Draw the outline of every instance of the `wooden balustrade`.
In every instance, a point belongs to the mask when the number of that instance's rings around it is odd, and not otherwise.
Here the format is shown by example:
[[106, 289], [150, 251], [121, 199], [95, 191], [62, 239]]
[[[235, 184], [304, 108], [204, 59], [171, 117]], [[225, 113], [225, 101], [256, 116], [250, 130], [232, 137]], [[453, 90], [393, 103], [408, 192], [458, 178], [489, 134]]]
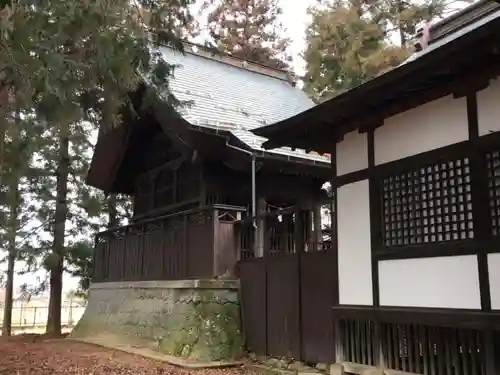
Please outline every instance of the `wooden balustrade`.
[[498, 361], [499, 347], [499, 337], [495, 321], [498, 321], [498, 315], [478, 312], [453, 311], [441, 309], [378, 308], [368, 307], [339, 306], [334, 308], [334, 318], [336, 322], [337, 362], [347, 364], [346, 372], [359, 365], [374, 366], [407, 373], [429, 375], [437, 374], [454, 375], [462, 374], [486, 375], [491, 373], [489, 369]]
[[141, 221], [99, 233], [96, 237], [93, 282], [120, 281], [164, 280], [202, 278], [209, 278], [223, 274], [236, 265], [237, 253], [234, 245], [233, 224], [240, 219], [241, 212], [245, 211], [243, 207], [215, 205], [207, 208], [190, 210]]
[[[260, 216], [253, 218], [249, 216], [242, 220], [236, 223], [237, 246], [239, 250], [240, 260], [262, 257], [266, 254], [272, 257], [287, 254], [296, 253], [298, 248], [302, 249], [307, 252], [326, 250], [331, 247], [331, 242], [325, 232], [318, 236], [313, 235], [312, 228], [312, 222], [311, 211], [303, 210], [298, 211], [296, 207], [292, 208], [272, 211]], [[259, 247], [263, 247], [260, 255], [256, 251]]]

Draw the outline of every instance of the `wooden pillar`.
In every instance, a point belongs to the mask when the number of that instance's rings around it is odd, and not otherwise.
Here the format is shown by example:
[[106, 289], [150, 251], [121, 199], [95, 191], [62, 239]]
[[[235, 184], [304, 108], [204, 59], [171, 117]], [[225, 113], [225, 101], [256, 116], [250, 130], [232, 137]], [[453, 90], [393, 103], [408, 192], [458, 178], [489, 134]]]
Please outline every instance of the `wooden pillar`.
[[384, 371], [386, 367], [384, 356], [383, 345], [382, 347], [383, 337], [382, 339], [383, 334], [382, 325], [377, 314], [374, 320], [374, 354], [375, 366], [380, 370]]
[[[244, 228], [243, 224], [235, 225], [234, 226], [234, 223], [232, 228], [233, 232], [234, 246], [236, 255], [236, 259], [237, 265], [242, 258], [241, 254], [242, 250], [242, 237], [244, 229]], [[236, 217], [236, 221], [238, 222], [242, 220], [242, 216], [241, 212], [237, 212]]]
[[255, 235], [254, 248], [255, 258], [263, 257], [264, 253], [265, 231], [265, 217], [262, 216], [266, 214], [266, 202], [264, 197], [257, 197], [257, 215], [258, 219], [256, 221]]
[[312, 243], [314, 238], [312, 230], [313, 224], [313, 219], [312, 210], [308, 209], [303, 211], [302, 212], [302, 227], [304, 247], [304, 251], [313, 251], [312, 247]]
[[343, 375], [344, 371], [343, 364], [345, 360], [345, 356], [343, 342], [343, 332], [340, 319], [337, 315], [334, 319], [335, 335], [335, 364], [332, 366], [330, 374], [333, 375]]
[[483, 346], [484, 344], [485, 351], [483, 359], [485, 362], [485, 371], [486, 369], [485, 375], [494, 375], [498, 374], [498, 369], [499, 371], [497, 357], [495, 351], [495, 342], [494, 337], [495, 333], [492, 329], [488, 327], [483, 333], [484, 341]]
[[295, 245], [295, 249], [297, 253], [303, 252], [305, 248], [305, 244], [307, 237], [306, 235], [307, 233], [306, 227], [308, 222], [307, 219], [308, 216], [304, 210], [298, 209], [295, 213], [295, 226], [294, 231]]
[[282, 214], [282, 235], [281, 244], [283, 253], [288, 253], [293, 252], [293, 243], [294, 245], [293, 236], [293, 229], [294, 225], [293, 220], [293, 214]]
[[297, 282], [296, 286], [297, 300], [298, 332], [299, 336], [298, 342], [299, 342], [298, 352], [294, 354], [299, 358], [303, 358], [304, 349], [303, 345], [302, 326], [302, 299], [301, 264], [302, 254], [305, 250], [306, 234], [305, 228], [308, 222], [307, 219], [308, 217], [306, 212], [298, 208], [295, 212], [295, 227], [294, 234], [296, 257], [295, 256], [296, 262]]
[[313, 212], [313, 240], [315, 244], [315, 250], [317, 251], [321, 249], [322, 240], [322, 224], [321, 217], [322, 219], [321, 210], [321, 204], [317, 203], [314, 205]]

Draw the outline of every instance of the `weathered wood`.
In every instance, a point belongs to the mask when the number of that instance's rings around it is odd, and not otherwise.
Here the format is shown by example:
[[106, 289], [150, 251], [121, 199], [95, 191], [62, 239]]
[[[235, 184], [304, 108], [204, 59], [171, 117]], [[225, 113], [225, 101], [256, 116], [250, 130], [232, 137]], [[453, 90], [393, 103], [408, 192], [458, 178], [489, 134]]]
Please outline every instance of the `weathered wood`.
[[93, 281], [172, 280], [186, 278], [204, 277], [209, 278], [224, 275], [228, 270], [233, 271], [236, 261], [236, 255], [234, 250], [233, 223], [239, 219], [238, 213], [245, 211], [242, 207], [216, 206], [212, 208], [195, 209], [151, 219], [135, 222], [129, 226], [116, 228], [98, 234], [96, 244], [96, 265], [93, 277]]
[[318, 250], [321, 249], [322, 244], [323, 240], [322, 219], [321, 208], [323, 207], [319, 204], [314, 205], [313, 214], [313, 218], [314, 222], [313, 227], [313, 232], [314, 250]]
[[[256, 257], [264, 257], [265, 240], [265, 236], [266, 230], [265, 225], [266, 219], [262, 217], [255, 220], [256, 227], [255, 229], [254, 252]], [[259, 196], [257, 199], [257, 216], [264, 215], [266, 211], [266, 202], [265, 197]]]

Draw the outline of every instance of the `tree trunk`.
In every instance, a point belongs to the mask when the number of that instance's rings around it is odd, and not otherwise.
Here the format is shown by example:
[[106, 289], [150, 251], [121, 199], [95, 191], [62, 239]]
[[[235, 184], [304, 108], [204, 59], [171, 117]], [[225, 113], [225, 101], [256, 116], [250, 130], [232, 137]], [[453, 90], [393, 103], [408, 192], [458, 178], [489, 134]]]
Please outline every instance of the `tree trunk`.
[[5, 140], [6, 132], [8, 127], [8, 123], [7, 119], [9, 106], [8, 107], [9, 101], [9, 91], [5, 88], [0, 90], [0, 185], [2, 184], [2, 180], [4, 169], [4, 156]]
[[15, 257], [12, 257], [12, 253], [8, 253], [8, 258], [7, 279], [5, 289], [4, 312], [3, 318], [2, 331], [2, 336], [11, 336], [12, 319], [13, 299], [14, 266], [15, 268]]
[[[4, 312], [2, 328], [2, 336], [10, 336], [12, 325], [13, 294], [15, 264], [17, 256], [17, 252], [16, 241], [18, 229], [18, 207], [20, 203], [19, 185], [20, 183], [20, 155], [19, 144], [20, 118], [16, 115], [16, 123], [12, 130], [12, 146], [10, 151], [12, 154], [12, 163], [8, 181], [7, 202], [9, 209], [9, 213], [6, 231], [6, 237], [8, 257], [8, 262], [6, 274], [7, 278], [5, 290]], [[1, 138], [2, 148], [1, 152], [3, 157], [3, 146], [4, 138]], [[4, 132], [1, 136], [5, 136]]]
[[108, 229], [110, 229], [114, 228], [118, 225], [117, 210], [117, 198], [116, 194], [113, 193], [108, 196], [107, 205], [108, 203]]
[[47, 334], [56, 336], [61, 335], [61, 321], [63, 270], [63, 264], [65, 248], [65, 235], [66, 221], [68, 209], [67, 202], [69, 167], [70, 169], [69, 146], [69, 124], [62, 124], [59, 129], [59, 162], [57, 170], [56, 205], [53, 235], [53, 242], [51, 258], [49, 263], [50, 271], [50, 296], [48, 316], [46, 331]]
[[[13, 297], [13, 285], [15, 258], [13, 261], [10, 252], [8, 256], [7, 282], [6, 283], [5, 291], [4, 312], [2, 328], [2, 336], [10, 336], [11, 332]], [[1, 186], [4, 173], [4, 154], [5, 138], [7, 126], [7, 107], [4, 103], [3, 107], [0, 103], [0, 186]], [[0, 91], [0, 101], [8, 104], [8, 92], [5, 88]]]
[[[6, 128], [5, 119], [6, 118], [0, 118], [0, 185], [2, 184], [2, 181], [4, 169], [4, 148], [6, 131], [5, 126]], [[0, 112], [0, 117], [2, 116], [1, 110]]]
[[398, 18], [398, 25], [401, 47], [405, 47], [407, 42], [404, 28], [404, 24], [402, 20], [401, 19], [401, 15], [404, 10], [404, 5], [403, 5], [401, 0], [399, 0], [395, 3], [397, 4]]

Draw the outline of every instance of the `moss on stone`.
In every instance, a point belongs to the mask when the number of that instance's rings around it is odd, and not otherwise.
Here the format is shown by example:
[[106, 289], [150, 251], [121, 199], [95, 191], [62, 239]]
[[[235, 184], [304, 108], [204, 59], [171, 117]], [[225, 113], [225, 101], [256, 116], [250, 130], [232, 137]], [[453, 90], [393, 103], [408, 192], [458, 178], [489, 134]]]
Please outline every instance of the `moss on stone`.
[[161, 351], [171, 355], [182, 356], [192, 360], [201, 361], [235, 360], [241, 357], [243, 350], [239, 317], [238, 304], [222, 300], [211, 291], [207, 291], [196, 298], [192, 298], [190, 303], [185, 302], [188, 306], [184, 314], [184, 319], [181, 324], [174, 326], [163, 339], [159, 347]]
[[149, 290], [128, 288], [112, 294], [102, 295], [91, 293], [87, 310], [72, 334], [73, 337], [80, 338], [90, 337], [94, 334], [109, 333], [123, 337], [124, 343], [141, 343], [141, 345], [169, 355], [183, 357], [190, 360], [202, 362], [213, 361], [230, 361], [240, 359], [243, 353], [243, 344], [237, 295], [236, 290], [210, 289], [156, 289]]

